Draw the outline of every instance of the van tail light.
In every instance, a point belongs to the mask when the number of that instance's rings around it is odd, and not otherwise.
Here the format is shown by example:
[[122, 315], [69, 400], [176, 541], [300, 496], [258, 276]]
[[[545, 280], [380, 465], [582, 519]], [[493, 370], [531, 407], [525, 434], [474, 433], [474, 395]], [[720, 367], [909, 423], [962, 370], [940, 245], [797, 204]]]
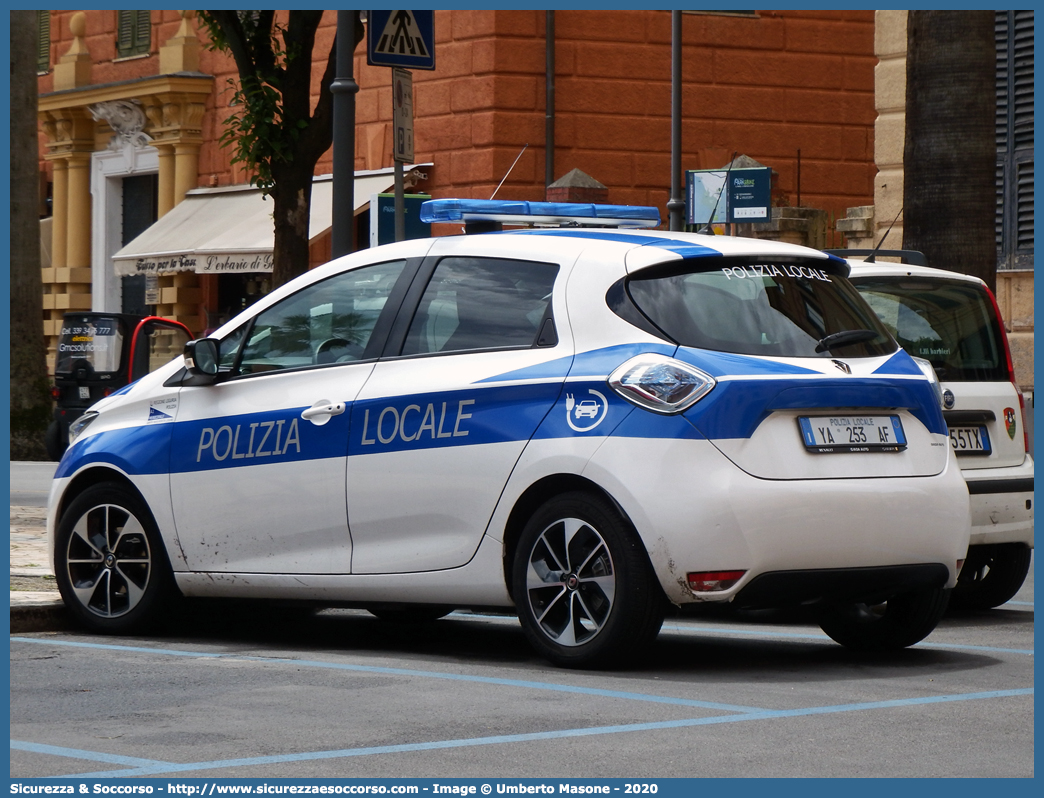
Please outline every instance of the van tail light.
[[1008, 376], [1018, 395], [1020, 408], [1020, 417], [1024, 439], [1024, 451], [1029, 452], [1028, 430], [1025, 421], [1025, 404], [1022, 392], [1016, 380], [1011, 352], [1006, 330], [995, 295], [987, 286], [985, 289], [990, 299], [999, 328], [1005, 354]]
[[631, 403], [660, 414], [675, 414], [680, 413], [692, 406], [715, 387], [716, 381], [712, 376], [695, 367], [676, 359], [648, 352], [630, 359], [613, 371], [608, 380], [609, 386], [618, 394]]
[[695, 572], [686, 574], [689, 588], [695, 592], [716, 592], [728, 590], [736, 584], [745, 573], [744, 569], [729, 571]]
[[61, 393], [60, 389], [56, 385], [52, 385], [50, 390], [51, 396], [54, 401], [58, 401], [60, 399]]

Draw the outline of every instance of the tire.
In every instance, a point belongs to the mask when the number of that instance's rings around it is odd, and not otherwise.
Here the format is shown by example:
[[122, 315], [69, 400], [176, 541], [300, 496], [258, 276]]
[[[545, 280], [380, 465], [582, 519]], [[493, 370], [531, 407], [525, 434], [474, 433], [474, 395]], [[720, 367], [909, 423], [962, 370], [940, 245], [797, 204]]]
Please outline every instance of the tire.
[[863, 651], [889, 651], [911, 646], [922, 640], [932, 632], [946, 611], [951, 590], [939, 588], [901, 594], [879, 604], [870, 605], [862, 603], [834, 605], [824, 611], [819, 620], [821, 629], [834, 640], [847, 648]]
[[952, 608], [966, 610], [984, 610], [1000, 606], [1010, 600], [1020, 589], [1028, 573], [1031, 561], [1032, 551], [1026, 544], [1012, 543], [975, 546], [969, 548], [968, 555], [952, 594], [950, 604]]
[[45, 450], [49, 458], [54, 461], [59, 461], [64, 453], [66, 446], [62, 439], [62, 433], [60, 425], [57, 420], [53, 420], [48, 426], [44, 435], [44, 442]]
[[87, 489], [73, 501], [60, 519], [55, 536], [55, 573], [57, 585], [67, 607], [81, 624], [97, 633], [122, 634], [140, 631], [156, 623], [176, 592], [170, 567], [157, 527], [146, 505], [135, 493], [116, 483], [101, 483]]
[[401, 624], [419, 624], [430, 623], [442, 618], [454, 611], [454, 607], [439, 605], [417, 605], [412, 607], [394, 608], [367, 608], [367, 612], [386, 622]]
[[663, 622], [666, 600], [648, 562], [645, 549], [632, 526], [605, 499], [586, 493], [566, 493], [547, 502], [528, 520], [517, 545], [512, 568], [513, 593], [520, 622], [530, 643], [540, 654], [558, 666], [584, 668], [610, 668], [629, 664], [647, 651]]

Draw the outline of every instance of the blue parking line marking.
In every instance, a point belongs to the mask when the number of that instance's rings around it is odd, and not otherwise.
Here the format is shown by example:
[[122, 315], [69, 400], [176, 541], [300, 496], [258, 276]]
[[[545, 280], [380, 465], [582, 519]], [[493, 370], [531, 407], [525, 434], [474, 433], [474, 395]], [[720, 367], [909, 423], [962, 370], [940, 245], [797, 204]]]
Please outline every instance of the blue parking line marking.
[[125, 765], [136, 767], [148, 767], [172, 765], [168, 762], [89, 751], [58, 746], [11, 740], [10, 745], [11, 749], [71, 758]]
[[11, 641], [58, 646], [64, 646], [183, 657], [201, 657], [278, 664], [389, 675], [411, 676], [552, 691], [707, 709], [743, 713], [764, 712], [762, 708], [705, 701], [575, 686], [561, 684], [447, 673], [441, 672], [316, 661], [234, 654], [200, 653], [174, 649], [156, 649], [152, 648], [16, 637], [10, 637]]
[[151, 763], [131, 769], [62, 775], [53, 778], [101, 778], [142, 776], [251, 766], [446, 749], [602, 735], [673, 729], [757, 720], [764, 720], [955, 702], [1034, 695], [1034, 687], [1007, 690], [890, 700], [841, 705], [755, 712], [723, 716], [549, 731], [462, 739], [291, 754], [179, 764]]

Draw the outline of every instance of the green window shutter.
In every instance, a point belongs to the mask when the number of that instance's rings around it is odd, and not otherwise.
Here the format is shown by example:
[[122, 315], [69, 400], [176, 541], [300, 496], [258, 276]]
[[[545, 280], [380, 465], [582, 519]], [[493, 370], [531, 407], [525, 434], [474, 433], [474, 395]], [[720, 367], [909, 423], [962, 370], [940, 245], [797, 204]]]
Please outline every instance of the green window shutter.
[[136, 52], [141, 53], [149, 53], [151, 48], [151, 20], [149, 11], [137, 11], [136, 13]]
[[50, 11], [38, 11], [38, 72], [47, 72], [50, 67]]
[[1034, 26], [1032, 10], [996, 12], [997, 67], [996, 72], [997, 102], [996, 133], [997, 155], [997, 193], [996, 232], [998, 269], [1033, 268], [1033, 162]]
[[118, 57], [124, 57], [150, 53], [151, 39], [150, 11], [118, 11], [117, 53]]

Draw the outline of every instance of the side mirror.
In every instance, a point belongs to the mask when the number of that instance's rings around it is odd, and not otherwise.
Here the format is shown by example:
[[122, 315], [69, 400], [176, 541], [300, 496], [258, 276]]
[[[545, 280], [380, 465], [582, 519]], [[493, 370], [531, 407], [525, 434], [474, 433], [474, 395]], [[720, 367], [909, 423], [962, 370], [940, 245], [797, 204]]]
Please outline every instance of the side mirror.
[[206, 377], [213, 378], [217, 376], [219, 369], [218, 343], [214, 339], [204, 338], [190, 341], [185, 344], [184, 354], [186, 370], [191, 377]]

